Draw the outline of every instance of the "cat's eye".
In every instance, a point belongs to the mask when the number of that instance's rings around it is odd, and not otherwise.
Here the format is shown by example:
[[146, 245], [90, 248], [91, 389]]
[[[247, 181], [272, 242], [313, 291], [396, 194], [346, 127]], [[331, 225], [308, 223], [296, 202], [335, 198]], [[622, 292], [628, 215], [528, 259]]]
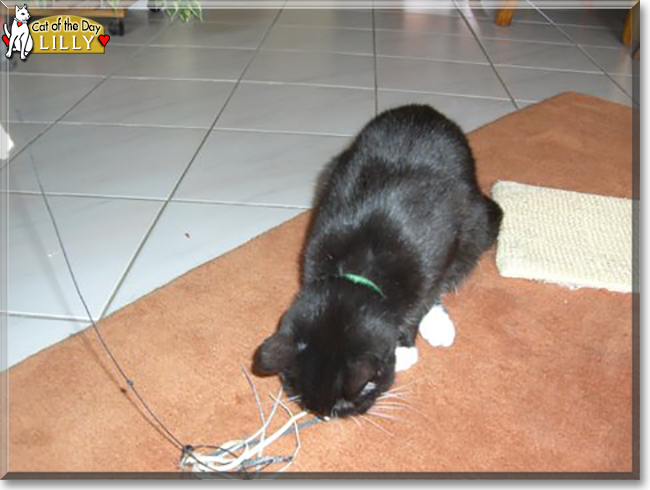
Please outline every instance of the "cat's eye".
[[299, 340], [297, 343], [297, 346], [298, 352], [301, 352], [305, 350], [307, 346], [307, 344], [303, 341]]

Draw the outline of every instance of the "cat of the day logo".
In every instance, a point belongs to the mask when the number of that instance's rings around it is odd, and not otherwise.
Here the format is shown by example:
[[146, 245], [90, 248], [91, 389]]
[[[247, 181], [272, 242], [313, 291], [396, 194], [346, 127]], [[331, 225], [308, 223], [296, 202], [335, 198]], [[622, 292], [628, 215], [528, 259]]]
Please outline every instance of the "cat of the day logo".
[[14, 52], [19, 52], [21, 59], [25, 60], [30, 53], [104, 53], [106, 45], [111, 37], [104, 33], [104, 27], [95, 21], [82, 17], [70, 15], [57, 15], [44, 18], [29, 23], [31, 16], [25, 3], [22, 8], [15, 6], [15, 15], [10, 32], [5, 22], [2, 39], [7, 47], [6, 57], [10, 58]]

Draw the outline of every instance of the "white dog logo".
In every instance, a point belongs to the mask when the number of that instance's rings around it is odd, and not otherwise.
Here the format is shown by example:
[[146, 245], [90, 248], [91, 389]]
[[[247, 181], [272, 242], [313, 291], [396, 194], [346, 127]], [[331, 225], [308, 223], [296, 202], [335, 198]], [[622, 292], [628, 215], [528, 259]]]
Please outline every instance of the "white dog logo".
[[3, 40], [8, 48], [6, 55], [7, 59], [11, 57], [13, 51], [19, 51], [22, 60], [24, 61], [33, 48], [33, 40], [28, 25], [30, 15], [25, 4], [23, 8], [15, 7], [15, 15], [10, 34], [8, 31], [6, 22], [4, 25], [4, 31]]

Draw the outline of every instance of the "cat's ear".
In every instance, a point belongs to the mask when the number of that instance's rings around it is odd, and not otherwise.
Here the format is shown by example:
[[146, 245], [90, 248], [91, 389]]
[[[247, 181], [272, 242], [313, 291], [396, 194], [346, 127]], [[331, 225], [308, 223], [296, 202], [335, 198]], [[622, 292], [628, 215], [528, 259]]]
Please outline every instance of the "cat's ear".
[[298, 352], [296, 343], [287, 335], [281, 333], [276, 333], [264, 341], [257, 350], [254, 357], [253, 370], [257, 375], [273, 375], [278, 373], [292, 362]]
[[350, 400], [356, 397], [363, 388], [375, 375], [375, 366], [370, 360], [360, 359], [349, 363], [347, 367], [346, 376], [343, 388], [344, 395], [346, 399]]
[[20, 9], [19, 9], [18, 5], [15, 5], [15, 9], [16, 13], [18, 13]]
[[23, 7], [25, 9], [27, 9], [27, 5], [25, 3]]

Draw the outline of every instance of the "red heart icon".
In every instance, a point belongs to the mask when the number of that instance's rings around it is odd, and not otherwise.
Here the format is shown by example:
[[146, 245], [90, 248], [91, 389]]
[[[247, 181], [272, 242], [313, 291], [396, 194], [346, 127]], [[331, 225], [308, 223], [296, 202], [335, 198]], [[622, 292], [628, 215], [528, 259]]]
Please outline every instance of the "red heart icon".
[[110, 38], [110, 36], [108, 35], [100, 35], [98, 38], [102, 45], [105, 47]]
[[3, 34], [2, 39], [4, 42], [7, 47], [9, 44], [9, 40], [7, 36]]

